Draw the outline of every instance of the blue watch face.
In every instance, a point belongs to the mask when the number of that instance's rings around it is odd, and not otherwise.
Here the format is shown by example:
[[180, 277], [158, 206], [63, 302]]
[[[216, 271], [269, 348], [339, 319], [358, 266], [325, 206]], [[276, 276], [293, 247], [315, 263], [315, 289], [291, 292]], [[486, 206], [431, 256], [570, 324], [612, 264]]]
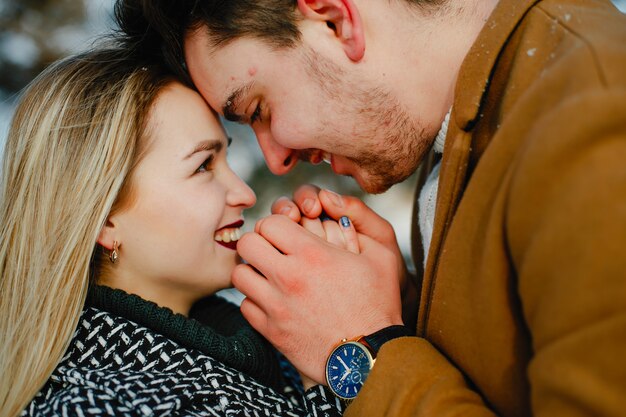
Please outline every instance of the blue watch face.
[[327, 382], [332, 391], [338, 396], [345, 399], [352, 399], [357, 395], [368, 375], [373, 364], [373, 360], [368, 350], [362, 344], [355, 342], [346, 342], [337, 347], [331, 354], [328, 359], [326, 366], [326, 372]]

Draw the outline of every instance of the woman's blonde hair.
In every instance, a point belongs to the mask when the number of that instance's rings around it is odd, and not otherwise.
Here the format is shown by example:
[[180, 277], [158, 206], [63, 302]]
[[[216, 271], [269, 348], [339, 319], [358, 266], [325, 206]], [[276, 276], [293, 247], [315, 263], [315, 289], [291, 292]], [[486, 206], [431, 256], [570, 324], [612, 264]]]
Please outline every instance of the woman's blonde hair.
[[63, 356], [77, 325], [86, 297], [89, 282], [103, 262], [103, 251], [97, 249], [96, 240], [109, 215], [128, 203], [131, 192], [130, 175], [146, 145], [146, 122], [150, 108], [160, 90], [170, 79], [160, 67], [139, 62], [121, 49], [111, 47], [88, 52], [59, 61], [40, 74], [27, 88], [14, 114], [4, 151], [0, 196], [0, 406], [2, 416], [16, 416], [43, 386]]

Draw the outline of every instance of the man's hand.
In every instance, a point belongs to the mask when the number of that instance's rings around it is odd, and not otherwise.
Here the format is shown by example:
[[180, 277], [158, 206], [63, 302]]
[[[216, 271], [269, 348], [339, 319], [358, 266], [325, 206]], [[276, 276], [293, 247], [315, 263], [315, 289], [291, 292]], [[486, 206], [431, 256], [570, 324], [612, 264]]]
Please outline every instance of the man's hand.
[[[323, 190], [316, 186], [307, 184], [297, 188], [291, 200], [286, 197], [281, 197], [274, 202], [271, 208], [272, 214], [284, 214], [294, 221], [298, 222], [311, 231], [315, 232], [315, 227], [309, 226], [313, 223], [319, 222], [318, 218], [324, 212], [333, 219], [338, 219], [342, 216], [349, 217], [358, 235], [366, 236], [378, 242], [386, 247], [396, 255], [399, 273], [398, 278], [402, 291], [412, 289], [412, 283], [407, 281], [407, 274], [406, 265], [397, 241], [394, 229], [389, 222], [376, 213], [358, 198], [350, 196], [341, 196], [329, 190]], [[322, 234], [316, 233], [323, 238]]]
[[[273, 215], [258, 221], [254, 232], [245, 234], [238, 242], [238, 252], [249, 264], [238, 265], [232, 273], [233, 284], [247, 297], [242, 303], [241, 310], [247, 321], [271, 342], [305, 375], [319, 383], [325, 383], [324, 372], [325, 361], [332, 348], [343, 339], [369, 334], [388, 326], [402, 323], [399, 282], [398, 277], [401, 273], [395, 251], [367, 235], [358, 235], [360, 253], [340, 248], [301, 226], [285, 215]], [[330, 211], [331, 217], [338, 214]]]

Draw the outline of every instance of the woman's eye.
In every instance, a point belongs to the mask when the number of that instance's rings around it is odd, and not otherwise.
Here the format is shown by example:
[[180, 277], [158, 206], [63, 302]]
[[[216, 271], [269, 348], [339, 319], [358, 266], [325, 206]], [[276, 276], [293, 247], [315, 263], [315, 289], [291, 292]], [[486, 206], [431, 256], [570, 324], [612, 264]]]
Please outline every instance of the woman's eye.
[[250, 117], [250, 124], [253, 124], [258, 121], [261, 121], [261, 107], [258, 103], [254, 111]]
[[199, 166], [195, 172], [198, 173], [206, 172], [211, 170], [214, 157], [215, 156], [211, 155]]

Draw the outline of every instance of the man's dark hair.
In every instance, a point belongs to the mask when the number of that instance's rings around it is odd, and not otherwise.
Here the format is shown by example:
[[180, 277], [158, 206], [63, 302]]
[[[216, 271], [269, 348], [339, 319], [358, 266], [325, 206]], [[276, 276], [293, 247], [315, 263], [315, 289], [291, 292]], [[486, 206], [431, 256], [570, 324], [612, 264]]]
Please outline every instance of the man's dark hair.
[[213, 47], [223, 46], [234, 40], [245, 36], [262, 40], [271, 46], [278, 48], [294, 46], [300, 40], [300, 33], [297, 27], [296, 0], [117, 0], [114, 12], [120, 30], [121, 40], [126, 47], [150, 60], [164, 61], [183, 81], [191, 84], [184, 62], [183, 47], [184, 36], [191, 31], [205, 28]]
[[[184, 36], [191, 31], [204, 28], [208, 34], [212, 47], [223, 46], [240, 37], [257, 38], [276, 48], [293, 47], [300, 41], [300, 33], [298, 27], [297, 0], [117, 0], [115, 7], [115, 16], [121, 32], [121, 38], [127, 47], [148, 58], [163, 61], [184, 81], [191, 84], [184, 62], [183, 46]], [[422, 8], [435, 7], [447, 0], [403, 0], [410, 4]]]

